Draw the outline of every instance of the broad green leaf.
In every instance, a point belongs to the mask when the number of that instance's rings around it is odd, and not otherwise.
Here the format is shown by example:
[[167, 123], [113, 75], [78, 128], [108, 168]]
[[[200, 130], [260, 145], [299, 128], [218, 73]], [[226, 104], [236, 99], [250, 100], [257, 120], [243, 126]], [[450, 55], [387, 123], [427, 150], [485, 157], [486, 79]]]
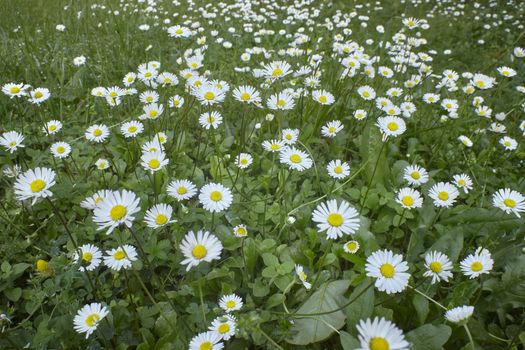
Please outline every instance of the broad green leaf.
[[366, 288], [369, 288], [364, 292], [351, 304], [345, 308], [345, 311], [347, 319], [346, 323], [350, 330], [355, 329], [355, 325], [359, 322], [359, 320], [365, 319], [371, 316], [374, 309], [374, 299], [375, 301], [374, 288], [369, 286], [370, 282], [367, 280], [365, 280], [355, 288], [349, 299], [352, 300]]
[[341, 331], [340, 334], [340, 338], [341, 344], [344, 350], [355, 350], [355, 349], [360, 347], [360, 343], [357, 339], [347, 332]]
[[451, 328], [445, 325], [438, 325], [426, 324], [406, 334], [406, 338], [411, 344], [410, 349], [415, 350], [441, 350], [443, 346], [448, 340], [452, 332]]

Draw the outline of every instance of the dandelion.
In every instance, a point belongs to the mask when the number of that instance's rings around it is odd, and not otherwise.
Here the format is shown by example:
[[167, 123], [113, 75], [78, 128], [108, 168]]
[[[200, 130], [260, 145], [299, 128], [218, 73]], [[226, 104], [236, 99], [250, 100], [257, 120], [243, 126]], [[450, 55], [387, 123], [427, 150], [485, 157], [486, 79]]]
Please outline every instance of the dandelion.
[[186, 271], [189, 271], [193, 267], [198, 265], [202, 262], [210, 262], [219, 259], [223, 248], [222, 244], [216, 236], [206, 231], [201, 231], [199, 230], [195, 236], [193, 231], [188, 232], [180, 245], [180, 248], [185, 258], [181, 263], [181, 265], [186, 265]]
[[86, 333], [86, 339], [96, 330], [100, 321], [106, 317], [109, 313], [108, 309], [100, 303], [92, 303], [84, 306], [79, 310], [73, 320], [74, 328], [77, 333]]

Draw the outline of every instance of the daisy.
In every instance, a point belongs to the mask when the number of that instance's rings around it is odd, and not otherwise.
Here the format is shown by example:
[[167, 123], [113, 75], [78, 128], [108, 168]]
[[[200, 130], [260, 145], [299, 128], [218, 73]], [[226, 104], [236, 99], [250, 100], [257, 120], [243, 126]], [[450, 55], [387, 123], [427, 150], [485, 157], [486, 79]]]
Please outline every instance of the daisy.
[[467, 175], [463, 173], [464, 174], [453, 175], [454, 183], [458, 188], [462, 189], [466, 193], [473, 188], [473, 183], [470, 177]]
[[253, 87], [251, 86], [241, 86], [235, 89], [234, 89], [232, 93], [234, 98], [239, 101], [241, 102], [248, 103], [260, 103], [261, 101], [260, 93]]
[[105, 159], [100, 158], [95, 162], [95, 166], [100, 170], [104, 170], [108, 168], [109, 168], [109, 161]]
[[168, 104], [170, 108], [180, 108], [184, 105], [184, 101], [185, 101], [183, 97], [179, 95], [175, 95], [171, 97], [170, 96]]
[[135, 81], [137, 77], [138, 76], [134, 73], [132, 72], [128, 72], [124, 77], [122, 81], [124, 85], [125, 86], [127, 87], [132, 85]]
[[192, 94], [204, 105], [208, 106], [213, 105], [219, 103], [223, 101], [225, 97], [225, 93], [214, 85], [209, 83], [200, 85], [192, 90]]
[[162, 145], [159, 141], [159, 140], [155, 138], [151, 141], [145, 142], [141, 147], [143, 154], [148, 153], [153, 153], [162, 152], [164, 149]]
[[45, 88], [36, 88], [32, 90], [31, 89], [30, 95], [29, 102], [35, 104], [40, 104], [40, 103], [49, 99], [50, 95], [49, 89]]
[[27, 95], [27, 91], [26, 90], [30, 88], [30, 86], [22, 83], [16, 84], [18, 83], [8, 83], [2, 86], [2, 92], [11, 98], [16, 97], [26, 96]]
[[388, 136], [396, 137], [404, 133], [406, 129], [406, 125], [403, 119], [395, 116], [388, 116], [386, 117], [382, 117], [378, 118], [376, 124], [379, 128], [383, 136], [383, 140], [386, 140]]
[[[79, 267], [79, 271], [92, 271], [100, 265], [102, 258], [102, 253], [99, 248], [91, 244], [86, 244], [79, 247], [81, 255], [81, 263]], [[75, 263], [79, 263], [79, 252], [75, 252], [73, 259]]]
[[81, 56], [75, 57], [73, 60], [73, 64], [78, 67], [84, 65], [86, 61], [86, 57], [82, 55]]
[[323, 105], [330, 105], [334, 103], [335, 101], [334, 95], [325, 90], [316, 90], [312, 91], [312, 96], [313, 100]]
[[516, 215], [517, 217], [521, 218], [520, 212], [525, 212], [525, 197], [520, 193], [508, 188], [504, 188], [506, 189], [501, 189], [494, 193], [492, 200], [494, 206], [504, 211], [508, 214], [512, 213]]
[[283, 129], [282, 132], [282, 141], [287, 145], [292, 145], [296, 143], [298, 139], [299, 134], [299, 130], [297, 129]]
[[215, 183], [210, 183], [203, 186], [200, 191], [199, 198], [200, 203], [202, 204], [205, 210], [212, 212], [220, 212], [225, 210], [229, 208], [233, 200], [233, 196], [231, 190], [225, 187], [221, 184]]
[[317, 225], [319, 232], [327, 232], [327, 238], [334, 239], [347, 235], [355, 233], [360, 228], [360, 221], [358, 212], [347, 202], [343, 200], [339, 206], [336, 200], [330, 200], [325, 203], [319, 204], [313, 212], [312, 215], [312, 220], [317, 223]]
[[262, 72], [265, 77], [271, 79], [278, 79], [283, 77], [293, 72], [290, 65], [285, 61], [274, 61], [269, 64], [265, 65], [263, 70]]
[[106, 125], [100, 124], [96, 124], [91, 126], [90, 126], [85, 133], [85, 136], [87, 140], [99, 143], [104, 141], [109, 135], [109, 129]]
[[403, 208], [408, 209], [419, 208], [422, 206], [423, 200], [420, 193], [416, 190], [407, 187], [398, 190], [396, 202], [398, 202]]
[[345, 252], [350, 254], [354, 254], [359, 250], [360, 246], [358, 242], [354, 240], [352, 240], [347, 242], [346, 242], [343, 247], [343, 248]]
[[60, 121], [56, 120], [50, 120], [52, 121], [46, 122], [44, 129], [43, 127], [43, 131], [47, 134], [51, 135], [56, 133], [60, 131], [62, 127], [62, 123]]
[[453, 205], [456, 199], [459, 195], [457, 188], [453, 185], [449, 183], [440, 182], [432, 186], [433, 187], [429, 191], [429, 195], [434, 201], [434, 205], [441, 207], [449, 207]]
[[163, 132], [157, 132], [153, 137], [154, 140], [158, 141], [161, 145], [161, 146], [165, 144], [168, 140], [168, 139], [167, 135]]
[[423, 95], [423, 101], [427, 103], [428, 104], [432, 104], [436, 103], [440, 100], [440, 96], [436, 94], [432, 93], [427, 93]]
[[185, 38], [190, 36], [192, 31], [188, 28], [183, 26], [177, 25], [168, 28], [167, 30], [170, 37], [179, 38]]
[[99, 303], [92, 303], [86, 305], [79, 310], [73, 320], [74, 328], [77, 333], [86, 333], [86, 339], [96, 330], [100, 321], [106, 317], [109, 313], [106, 307]]
[[312, 286], [311, 283], [307, 282], [307, 276], [304, 270], [303, 266], [295, 264], [295, 270], [296, 274], [303, 285], [308, 291], [311, 287]]
[[37, 168], [28, 170], [17, 178], [14, 187], [15, 194], [18, 200], [22, 201], [28, 199], [33, 199], [32, 204], [34, 205], [39, 198], [45, 198], [50, 197], [54, 194], [48, 189], [55, 184], [55, 179], [56, 173], [52, 170], [48, 168], [44, 168], [37, 167]]
[[284, 141], [276, 140], [270, 140], [268, 141], [264, 141], [262, 144], [263, 147], [265, 151], [272, 152], [272, 153], [277, 152], [279, 152], [285, 146], [285, 142]]
[[442, 280], [448, 283], [448, 279], [452, 277], [452, 264], [448, 257], [444, 254], [440, 252], [436, 251], [431, 251], [425, 255], [425, 267], [428, 269], [424, 272], [423, 276], [428, 277], [432, 277], [431, 285]]
[[467, 324], [468, 320], [472, 315], [474, 311], [474, 307], [472, 306], [464, 305], [459, 307], [458, 307], [448, 310], [445, 314], [445, 318], [447, 321], [462, 325]]
[[122, 134], [127, 138], [135, 137], [142, 133], [144, 129], [144, 125], [141, 122], [137, 121], [131, 121], [123, 124], [122, 124], [120, 129]]
[[80, 203], [81, 207], [89, 210], [93, 210], [111, 194], [113, 192], [110, 190], [100, 190], [93, 194], [92, 196], [88, 197]]
[[360, 86], [357, 91], [360, 96], [365, 100], [371, 100], [375, 99], [376, 95], [376, 93], [374, 89], [372, 87], [368, 86]]
[[281, 93], [275, 94], [270, 96], [266, 103], [268, 108], [272, 110], [290, 110], [294, 108], [295, 104], [295, 102], [292, 94], [284, 92], [279, 92]]
[[242, 224], [238, 225], [233, 228], [233, 232], [236, 237], [242, 238], [246, 237], [248, 233], [246, 225]]
[[158, 83], [164, 87], [165, 86], [174, 86], [178, 84], [179, 82], [177, 76], [171, 73], [167, 72], [162, 72], [164, 73], [159, 74], [156, 79]]
[[458, 138], [458, 139], [461, 143], [467, 147], [472, 147], [473, 143], [468, 137], [464, 135], [460, 135]]
[[154, 229], [165, 226], [172, 223], [177, 222], [177, 220], [171, 220], [171, 215], [172, 217], [173, 210], [171, 206], [166, 204], [158, 204], [147, 210], [144, 217], [144, 222], [145, 220], [147, 226]]
[[51, 152], [55, 158], [65, 158], [69, 155], [71, 151], [71, 147], [68, 143], [64, 142], [57, 142], [51, 145]]
[[236, 320], [234, 316], [227, 313], [226, 315], [218, 317], [214, 320], [209, 328], [209, 330], [214, 332], [220, 335], [223, 340], [228, 340], [235, 335], [236, 329]]
[[381, 250], [373, 253], [367, 258], [367, 262], [365, 266], [366, 273], [367, 276], [376, 278], [375, 286], [380, 291], [386, 292], [387, 294], [398, 293], [402, 291], [407, 287], [410, 274], [406, 272], [408, 269], [408, 264], [403, 259], [402, 255], [396, 254], [389, 250]]
[[517, 72], [513, 69], [509, 67], [503, 66], [502, 67], [498, 67], [497, 70], [502, 76], [510, 78], [516, 76]]
[[154, 103], [158, 102], [159, 98], [159, 94], [155, 91], [148, 90], [143, 92], [139, 95], [139, 99], [141, 103], [147, 104]]
[[207, 130], [211, 128], [217, 129], [220, 124], [221, 124], [223, 119], [221, 115], [218, 111], [213, 111], [209, 112], [206, 112], [201, 114], [199, 118], [199, 122], [201, 126]]
[[163, 114], [164, 108], [162, 104], [152, 103], [148, 104], [143, 107], [144, 114], [140, 115], [139, 118], [141, 120], [145, 120], [147, 119], [154, 120], [158, 118]]
[[189, 271], [193, 266], [197, 266], [201, 261], [210, 262], [219, 259], [223, 248], [222, 244], [216, 236], [206, 231], [199, 230], [196, 236], [192, 230], [188, 232], [180, 245], [180, 248], [185, 258], [181, 263], [181, 265], [187, 265], [186, 271]]
[[185, 200], [191, 198], [197, 194], [197, 188], [191, 181], [187, 180], [173, 180], [167, 188], [167, 194], [179, 201]]
[[372, 320], [368, 319], [366, 320], [360, 320], [359, 323], [356, 327], [359, 333], [358, 337], [361, 347], [355, 350], [409, 350], [410, 344], [406, 341], [402, 331], [393, 323], [383, 318], [376, 317]]
[[227, 313], [231, 313], [232, 311], [236, 311], [240, 310], [243, 306], [243, 302], [241, 297], [240, 297], [235, 294], [230, 294], [222, 297], [219, 301], [219, 307], [222, 309]]
[[308, 169], [312, 166], [313, 162], [310, 158], [307, 153], [299, 150], [292, 146], [293, 147], [287, 147], [282, 149], [279, 154], [280, 158], [280, 162], [289, 166], [289, 168], [294, 170], [301, 171]]
[[21, 143], [23, 142], [25, 137], [22, 134], [15, 131], [10, 131], [2, 134], [0, 138], [0, 144], [6, 148], [11, 154], [15, 151], [20, 147], [21, 148], [26, 147]]
[[338, 132], [342, 130], [344, 127], [340, 121], [338, 120], [328, 122], [325, 126], [322, 127], [321, 132], [323, 136], [332, 138], [336, 136]]
[[106, 255], [103, 259], [105, 265], [111, 269], [119, 272], [122, 268], [127, 269], [132, 266], [132, 262], [137, 260], [137, 255], [136, 248], [130, 245], [126, 244], [117, 248], [106, 251]]
[[237, 166], [241, 169], [245, 169], [249, 167], [252, 163], [253, 162], [253, 158], [250, 154], [246, 153], [240, 153], [236, 158], [235, 162]]
[[480, 73], [475, 73], [477, 74], [474, 74], [471, 80], [471, 84], [475, 86], [477, 88], [483, 90], [489, 89], [493, 87], [496, 83], [496, 79], [485, 75]]
[[117, 227], [122, 224], [125, 224], [129, 229], [131, 226], [134, 219], [133, 215], [140, 211], [139, 200], [133, 192], [125, 190], [120, 191], [122, 192], [117, 191], [111, 192], [94, 210], [93, 217], [93, 221], [98, 224], [97, 230], [109, 229], [106, 233], [108, 235]]
[[474, 254], [471, 254], [464, 259], [460, 264], [460, 267], [463, 273], [471, 279], [475, 278], [483, 274], [488, 274], [492, 270], [493, 266], [493, 260], [489, 251], [480, 247], [479, 247]]
[[224, 345], [221, 341], [222, 339], [220, 333], [213, 331], [206, 332], [200, 333], [191, 339], [189, 346], [189, 350], [218, 350], [223, 349]]
[[506, 150], [514, 150], [517, 148], [518, 144], [516, 140], [507, 136], [504, 136], [504, 137], [500, 139], [499, 144], [501, 144], [505, 149]]
[[141, 163], [145, 170], [149, 170], [152, 174], [157, 171], [161, 170], [164, 167], [169, 163], [169, 159], [165, 158], [165, 154], [162, 150], [158, 150], [154, 152], [146, 152], [142, 154], [141, 159]]
[[340, 161], [342, 160], [337, 159], [329, 162], [327, 166], [327, 169], [329, 176], [333, 178], [338, 180], [343, 179], [349, 176], [350, 172], [350, 166], [345, 162]]

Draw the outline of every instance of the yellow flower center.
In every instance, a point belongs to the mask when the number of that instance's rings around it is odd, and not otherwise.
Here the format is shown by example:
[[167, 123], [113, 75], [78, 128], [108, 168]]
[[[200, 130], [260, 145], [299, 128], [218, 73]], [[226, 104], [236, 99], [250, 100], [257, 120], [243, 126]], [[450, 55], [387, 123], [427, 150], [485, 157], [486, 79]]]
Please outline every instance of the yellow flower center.
[[179, 35], [183, 34], [183, 30], [179, 28], [180, 29], [176, 29], [175, 33]]
[[414, 179], [416, 180], [420, 179], [421, 176], [419, 172], [415, 171], [414, 171], [409, 175]]
[[241, 236], [245, 236], [247, 234], [246, 229], [245, 229], [242, 227], [241, 227], [237, 229], [237, 234]]
[[30, 187], [31, 192], [36, 193], [40, 192], [45, 188], [46, 184], [46, 182], [40, 179], [38, 179], [31, 182]]
[[147, 78], [151, 77], [152, 75], [152, 73], [150, 72], [146, 72], [144, 76]]
[[115, 260], [121, 260], [125, 258], [126, 257], [126, 253], [124, 251], [120, 250], [116, 252], [115, 252], [113, 256]]
[[182, 195], [187, 193], [187, 189], [184, 187], [182, 186], [178, 188], [177, 191], [178, 194]]
[[12, 141], [10, 142], [9, 143], [9, 147], [13, 147], [16, 146], [17, 142], [16, 141]]
[[330, 127], [329, 130], [330, 133], [334, 133], [336, 130], [336, 128], [334, 127]]
[[231, 309], [235, 307], [236, 306], [236, 302], [233, 300], [228, 300], [225, 304], [228, 309]]
[[280, 68], [275, 68], [272, 73], [272, 76], [277, 77], [282, 75], [283, 73], [282, 69]]
[[100, 318], [99, 314], [91, 314], [86, 318], [85, 323], [90, 327], [94, 327], [100, 319]]
[[482, 263], [475, 261], [477, 262], [472, 263], [471, 267], [472, 271], [478, 272], [478, 271], [482, 270], [483, 266]]
[[367, 91], [364, 91], [362, 94], [362, 96], [368, 98], [370, 95], [371, 94]]
[[49, 263], [47, 261], [40, 259], [36, 262], [36, 269], [41, 272], [46, 271], [49, 267]]
[[65, 151], [65, 147], [61, 146], [59, 146], [56, 148], [56, 152], [60, 154], [64, 153]]
[[225, 323], [223, 324], [221, 324], [218, 328], [218, 332], [222, 334], [226, 333], [230, 331], [230, 327], [229, 324]]
[[117, 92], [113, 91], [109, 94], [112, 98], [114, 98], [118, 96]]
[[460, 186], [464, 186], [466, 185], [466, 181], [464, 179], [460, 179], [459, 181], [458, 179], [458, 183]]
[[163, 214], [158, 214], [160, 215], [157, 215], [155, 222], [158, 225], [165, 225], [168, 220], [167, 216]]
[[514, 208], [516, 205], [517, 204], [516, 201], [510, 198], [508, 198], [504, 200], [504, 203], [507, 207]]
[[405, 206], [409, 206], [409, 207], [413, 205], [414, 203], [414, 198], [410, 196], [407, 195], [402, 198], [402, 202]]
[[272, 144], [271, 147], [271, 149], [275, 151], [279, 149], [281, 147], [277, 144]]
[[300, 155], [296, 154], [292, 154], [290, 157], [290, 161], [297, 164], [298, 163], [302, 162], [300, 161], [302, 160]]
[[43, 97], [43, 93], [40, 91], [36, 91], [34, 95], [35, 98], [39, 98]]
[[346, 248], [350, 251], [355, 251], [357, 249], [357, 245], [356, 242], [352, 241], [346, 244]]
[[301, 281], [305, 281], [307, 280], [307, 276], [305, 272], [303, 271], [300, 272], [300, 277]]
[[248, 160], [246, 159], [241, 159], [240, 163], [243, 165], [246, 165], [248, 162]]
[[435, 261], [431, 263], [429, 267], [431, 268], [429, 269], [435, 273], [438, 273], [442, 271], [442, 264], [440, 262], [436, 261]]
[[369, 345], [371, 350], [389, 350], [390, 348], [388, 341], [384, 338], [380, 337], [374, 337], [376, 338], [372, 338]]
[[205, 246], [201, 244], [198, 244], [193, 248], [192, 253], [193, 257], [194, 257], [199, 260], [204, 258], [207, 254], [207, 250]]
[[219, 191], [213, 191], [212, 193], [211, 191], [210, 198], [211, 200], [217, 202], [221, 200], [222, 198], [222, 193]]
[[505, 146], [509, 147], [511, 145], [510, 141], [505, 141], [504, 144]]
[[50, 131], [54, 131], [58, 128], [57, 127], [56, 125], [53, 125], [49, 126], [49, 128]]
[[449, 194], [447, 192], [443, 191], [441, 192], [439, 192], [438, 197], [440, 200], [445, 201], [449, 199]]
[[126, 215], [127, 211], [126, 207], [122, 205], [118, 204], [114, 206], [113, 207], [110, 211], [110, 218], [115, 221], [117, 221], [121, 219]]
[[399, 127], [397, 123], [392, 121], [387, 124], [387, 128], [391, 131], [395, 131], [398, 130]]
[[128, 128], [128, 132], [133, 133], [137, 131], [137, 127], [135, 126], [131, 126]]
[[16, 87], [12, 87], [10, 90], [11, 93], [15, 94], [20, 92], [20, 88], [15, 86]]
[[326, 103], [327, 101], [327, 97], [323, 95], [319, 97], [319, 101], [322, 103]]
[[160, 163], [159, 160], [155, 159], [153, 159], [149, 161], [148, 166], [152, 169], [158, 169], [160, 167]]
[[285, 103], [286, 104], [284, 100], [283, 99], [279, 99], [277, 102], [277, 106], [281, 107], [285, 107]]
[[245, 92], [241, 94], [240, 99], [244, 101], [248, 101], [250, 98], [250, 94], [249, 94]]
[[337, 213], [332, 213], [328, 216], [327, 220], [328, 224], [335, 227], [340, 227], [343, 223], [343, 217], [341, 214]]
[[343, 170], [341, 166], [337, 166], [334, 168], [334, 172], [337, 174], [341, 174]]
[[147, 96], [146, 99], [147, 102], [152, 102], [153, 101], [153, 97], [151, 96]]
[[214, 99], [215, 98], [215, 94], [213, 92], [209, 91], [205, 93], [204, 96], [205, 99], [210, 101]]
[[92, 253], [88, 252], [84, 252], [82, 256], [82, 259], [87, 262], [91, 262], [91, 261], [93, 257]]
[[155, 118], [158, 114], [158, 111], [154, 110], [151, 110], [149, 113], [149, 117], [151, 118]]
[[104, 169], [106, 167], [106, 163], [104, 162], [100, 162], [98, 166], [99, 169]]
[[133, 82], [133, 77], [131, 76], [129, 77], [128, 77], [127, 81], [129, 82]]
[[389, 278], [393, 278], [395, 273], [395, 271], [394, 266], [388, 263], [384, 264], [380, 267], [380, 272], [384, 277]]
[[210, 115], [207, 119], [207, 122], [211, 124], [212, 123], [216, 120], [215, 119], [214, 117]]

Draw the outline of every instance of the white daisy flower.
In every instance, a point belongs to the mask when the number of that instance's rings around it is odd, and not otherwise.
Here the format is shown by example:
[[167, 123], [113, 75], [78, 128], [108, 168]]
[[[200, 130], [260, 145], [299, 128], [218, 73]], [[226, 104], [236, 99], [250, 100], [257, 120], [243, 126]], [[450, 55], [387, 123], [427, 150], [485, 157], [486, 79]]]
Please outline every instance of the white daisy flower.
[[87, 140], [99, 143], [104, 141], [109, 135], [109, 129], [106, 125], [100, 124], [96, 124], [91, 126], [90, 126], [85, 133], [85, 136]]
[[342, 130], [344, 127], [342, 123], [338, 120], [328, 122], [325, 126], [324, 125], [321, 129], [321, 133], [323, 136], [332, 138], [336, 136], [338, 132]]
[[179, 201], [185, 200], [191, 198], [197, 194], [197, 188], [191, 181], [187, 180], [173, 180], [169, 185], [167, 189], [167, 194]]
[[93, 221], [98, 225], [97, 230], [101, 230], [108, 229], [106, 233], [108, 235], [117, 227], [122, 224], [123, 224], [130, 228], [134, 219], [133, 215], [140, 211], [139, 200], [133, 192], [125, 190], [120, 191], [122, 192], [117, 191], [111, 192], [94, 210], [93, 217]]
[[146, 120], [148, 119], [153, 120], [157, 119], [161, 116], [164, 111], [164, 108], [162, 104], [153, 103], [149, 104], [148, 104], [143, 107], [143, 111], [144, 113], [138, 117], [141, 120]]
[[111, 269], [119, 272], [122, 268], [127, 269], [132, 266], [132, 262], [137, 260], [137, 252], [135, 247], [126, 244], [117, 248], [106, 251], [106, 255], [103, 259], [105, 265]]
[[360, 228], [360, 221], [358, 212], [348, 202], [343, 200], [339, 206], [336, 200], [330, 200], [325, 203], [319, 204], [313, 212], [312, 215], [312, 220], [317, 223], [318, 231], [322, 232], [326, 231], [327, 238], [334, 239], [347, 235], [355, 233]]
[[233, 228], [233, 232], [236, 237], [243, 238], [247, 236], [248, 232], [246, 225], [242, 224], [238, 225]]
[[416, 190], [412, 189], [408, 187], [406, 187], [399, 190], [397, 194], [396, 202], [400, 204], [403, 208], [408, 209], [419, 208], [422, 206], [423, 200], [420, 193]]
[[100, 190], [93, 194], [92, 196], [88, 197], [80, 203], [81, 207], [89, 210], [93, 210], [107, 198], [113, 191], [109, 190]]
[[296, 264], [295, 266], [295, 270], [296, 274], [303, 285], [307, 290], [311, 289], [312, 286], [311, 283], [307, 282], [307, 276], [304, 270], [303, 266]]
[[281, 78], [293, 72], [292, 68], [291, 70], [291, 65], [285, 61], [274, 61], [264, 66], [262, 73], [266, 78], [272, 79], [272, 80]]
[[372, 320], [368, 319], [366, 321], [362, 319], [356, 327], [359, 333], [358, 337], [360, 342], [360, 347], [355, 350], [409, 350], [410, 344], [405, 339], [403, 332], [393, 323], [383, 318], [376, 317]]
[[84, 65], [86, 62], [86, 57], [82, 55], [80, 56], [78, 56], [73, 59], [73, 64], [78, 67]]
[[109, 313], [106, 307], [99, 303], [92, 303], [86, 305], [79, 310], [73, 320], [74, 328], [77, 333], [86, 333], [86, 339], [97, 329], [98, 325], [102, 319], [106, 317]]
[[380, 291], [386, 292], [387, 294], [398, 293], [402, 291], [407, 287], [410, 276], [411, 275], [405, 271], [408, 271], [408, 264], [403, 259], [402, 255], [396, 254], [389, 250], [381, 250], [373, 253], [368, 257], [365, 267], [367, 273], [366, 275], [370, 277], [376, 278], [375, 287]]
[[211, 128], [217, 129], [222, 122], [223, 119], [221, 115], [218, 111], [212, 111], [210, 112], [206, 112], [201, 114], [199, 118], [199, 122], [201, 126], [207, 130]]
[[50, 197], [54, 194], [48, 189], [55, 184], [55, 179], [56, 173], [52, 170], [48, 168], [44, 168], [36, 167], [38, 168], [28, 170], [17, 178], [14, 187], [15, 194], [18, 200], [22, 201], [28, 199], [33, 199], [32, 204], [35, 204], [38, 199]]
[[337, 159], [329, 162], [327, 166], [327, 169], [329, 176], [335, 179], [343, 179], [349, 176], [350, 172], [350, 166], [345, 162], [340, 161], [342, 160]]
[[449, 207], [453, 205], [456, 199], [459, 195], [457, 188], [453, 185], [449, 183], [440, 182], [432, 186], [433, 187], [429, 191], [429, 195], [434, 201], [434, 205], [441, 207]]
[[311, 168], [313, 162], [307, 153], [299, 150], [292, 146], [293, 147], [286, 147], [281, 150], [279, 154], [280, 159], [280, 163], [288, 165], [290, 169], [300, 171]]
[[26, 146], [21, 143], [24, 141], [24, 137], [22, 134], [15, 131], [10, 131], [2, 134], [0, 138], [0, 144], [6, 148], [10, 153], [12, 153], [18, 149], [19, 147], [22, 148]]
[[243, 306], [243, 299], [235, 294], [230, 294], [222, 297], [219, 301], [219, 307], [225, 311], [225, 312], [230, 313], [233, 311], [237, 311], [241, 309]]
[[473, 142], [468, 137], [464, 135], [460, 135], [458, 138], [458, 139], [464, 146], [469, 147], [469, 148], [473, 146]]
[[214, 85], [209, 83], [205, 83], [197, 87], [192, 90], [192, 94], [200, 101], [200, 103], [206, 106], [209, 106], [220, 103], [224, 100], [225, 96], [225, 92], [220, 89]]
[[202, 204], [205, 210], [212, 212], [220, 212], [225, 210], [229, 208], [233, 200], [233, 196], [231, 190], [225, 187], [221, 184], [215, 183], [211, 183], [203, 186], [200, 191], [199, 198], [200, 203]]
[[192, 267], [197, 266], [201, 261], [210, 262], [219, 259], [223, 248], [222, 244], [216, 236], [206, 231], [204, 232], [199, 230], [196, 236], [193, 231], [188, 232], [180, 245], [180, 248], [185, 258], [181, 263], [181, 265], [187, 265], [186, 271], [189, 271]]
[[209, 328], [209, 330], [214, 332], [220, 335], [223, 340], [228, 340], [235, 335], [236, 329], [236, 320], [234, 316], [227, 313], [226, 315], [218, 317], [214, 320]]
[[139, 135], [143, 132], [144, 128], [144, 126], [141, 122], [137, 121], [132, 121], [122, 124], [120, 129], [122, 134], [127, 138], [135, 137]]
[[143, 92], [139, 95], [139, 99], [141, 103], [148, 104], [158, 102], [159, 98], [159, 94], [156, 91], [148, 90]]
[[71, 151], [71, 147], [68, 143], [64, 142], [57, 142], [51, 145], [51, 152], [55, 158], [65, 158], [69, 155]]
[[316, 90], [312, 91], [312, 96], [313, 100], [323, 105], [330, 105], [334, 103], [335, 101], [334, 95], [325, 90]]
[[489, 251], [480, 247], [479, 247], [474, 254], [471, 254], [464, 259], [460, 264], [461, 269], [463, 273], [471, 279], [475, 278], [483, 274], [488, 274], [492, 270], [493, 266], [493, 260]]
[[241, 102], [248, 103], [260, 103], [261, 101], [260, 93], [253, 87], [251, 86], [239, 86], [238, 88], [234, 89], [232, 93], [234, 98], [239, 101]]
[[518, 144], [516, 140], [510, 137], [506, 136], [505, 136], [501, 138], [499, 142], [505, 149], [506, 150], [514, 150], [517, 148]]
[[[99, 248], [92, 244], [86, 244], [79, 247], [81, 254], [81, 263], [79, 267], [79, 271], [92, 271], [100, 265], [102, 258], [102, 253]], [[79, 253], [75, 252], [73, 259], [76, 265], [79, 260]]]
[[37, 105], [47, 100], [51, 95], [49, 89], [45, 88], [36, 88], [30, 91], [30, 95], [29, 102]]
[[346, 242], [343, 247], [343, 248], [345, 252], [350, 254], [354, 254], [359, 250], [360, 246], [358, 242], [354, 240], [352, 240], [347, 242]]
[[109, 168], [109, 161], [105, 159], [101, 158], [95, 162], [95, 166], [100, 170], [104, 170], [108, 168]]
[[357, 89], [358, 94], [360, 95], [362, 99], [367, 100], [371, 100], [375, 99], [376, 95], [376, 93], [374, 89], [372, 87], [368, 86], [362, 86]]
[[283, 129], [282, 132], [282, 141], [287, 145], [292, 145], [296, 143], [298, 139], [299, 134], [299, 130], [297, 129]]
[[396, 137], [402, 134], [406, 131], [406, 126], [405, 122], [402, 118], [394, 116], [388, 116], [384, 117], [377, 118], [376, 126], [378, 126], [383, 136], [383, 140], [386, 140], [389, 136]]
[[152, 174], [157, 171], [161, 170], [163, 168], [169, 163], [169, 159], [165, 158], [165, 153], [161, 150], [153, 152], [144, 152], [141, 157], [141, 164], [145, 170], [149, 170]]
[[453, 267], [452, 263], [446, 255], [440, 252], [436, 251], [429, 251], [425, 256], [425, 267], [428, 269], [424, 272], [423, 276], [428, 277], [432, 277], [431, 285], [442, 280], [446, 282], [453, 276], [451, 271]]
[[275, 94], [270, 96], [266, 103], [268, 108], [272, 110], [290, 110], [294, 108], [295, 106], [295, 101], [292, 94], [284, 92], [279, 92], [281, 93]]
[[508, 214], [513, 212], [517, 217], [521, 217], [520, 212], [525, 212], [525, 197], [520, 193], [511, 189], [505, 188], [497, 191], [493, 196], [493, 205], [498, 208], [504, 211]]
[[367, 117], [367, 113], [366, 111], [361, 109], [354, 110], [353, 117], [358, 120], [363, 120]]
[[210, 331], [206, 332], [200, 333], [193, 337], [189, 345], [189, 350], [218, 350], [223, 349], [224, 345], [221, 341], [222, 339], [221, 335], [214, 331]]
[[467, 323], [469, 318], [471, 317], [474, 311], [474, 307], [472, 306], [464, 305], [459, 307], [458, 307], [448, 310], [445, 314], [445, 318], [447, 321], [462, 325]]
[[45, 123], [45, 127], [42, 128], [44, 132], [45, 133], [51, 135], [52, 135], [60, 131], [62, 127], [62, 123], [60, 121], [56, 120], [52, 120]]
[[173, 208], [169, 205], [160, 203], [154, 206], [146, 211], [144, 218], [144, 220], [147, 226], [154, 229], [162, 227], [167, 225], [173, 223], [177, 222], [177, 220], [170, 220], [173, 212]]
[[179, 95], [175, 95], [171, 97], [170, 96], [168, 104], [170, 108], [180, 108], [184, 105], [184, 101], [185, 101], [183, 97]]
[[458, 174], [453, 176], [454, 182], [455, 185], [466, 193], [473, 188], [473, 183], [470, 177], [466, 174], [462, 173], [463, 174]]
[[17, 84], [18, 83], [8, 83], [2, 86], [2, 92], [11, 98], [25, 96], [27, 95], [27, 91], [30, 87], [29, 85], [21, 83]]
[[265, 151], [272, 152], [272, 153], [277, 152], [279, 152], [285, 146], [285, 142], [280, 140], [265, 140], [267, 141], [263, 141], [262, 145]]
[[237, 166], [241, 169], [245, 169], [249, 167], [252, 163], [253, 162], [253, 158], [250, 154], [246, 153], [240, 153], [236, 158], [235, 162]]

